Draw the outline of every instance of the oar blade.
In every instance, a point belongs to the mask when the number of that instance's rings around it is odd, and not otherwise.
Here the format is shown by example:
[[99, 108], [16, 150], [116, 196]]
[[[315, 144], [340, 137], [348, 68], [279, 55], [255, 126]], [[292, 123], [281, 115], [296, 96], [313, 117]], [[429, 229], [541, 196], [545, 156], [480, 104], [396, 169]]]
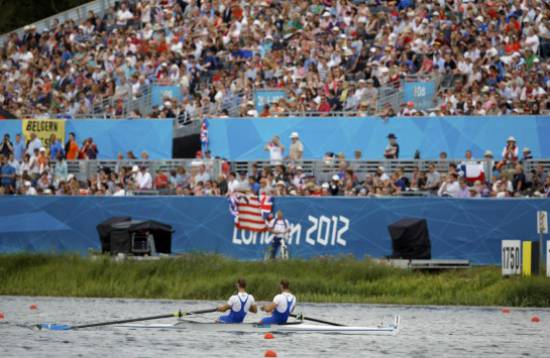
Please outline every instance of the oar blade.
[[58, 331], [63, 331], [70, 330], [73, 328], [69, 325], [63, 324], [57, 324], [46, 323], [42, 324], [39, 324], [35, 326], [39, 329]]

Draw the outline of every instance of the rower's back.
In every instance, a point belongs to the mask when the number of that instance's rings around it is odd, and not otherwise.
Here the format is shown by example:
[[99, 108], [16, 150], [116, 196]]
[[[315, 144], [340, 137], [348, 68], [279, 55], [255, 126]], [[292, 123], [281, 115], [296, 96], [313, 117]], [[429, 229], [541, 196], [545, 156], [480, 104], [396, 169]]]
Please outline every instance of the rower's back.
[[286, 290], [278, 294], [274, 297], [273, 301], [276, 305], [276, 309], [279, 313], [283, 314], [288, 311], [289, 315], [294, 309], [296, 305], [296, 298], [290, 291]]
[[243, 311], [245, 314], [250, 311], [250, 308], [255, 305], [255, 301], [254, 296], [244, 291], [240, 291], [236, 294], [231, 296], [228, 301], [228, 304], [231, 308], [231, 312], [238, 312]]
[[238, 292], [230, 297], [226, 305], [222, 305], [218, 310], [225, 311], [230, 310], [229, 314], [219, 317], [217, 322], [224, 323], [242, 323], [248, 312], [256, 313], [257, 309], [254, 297], [250, 294], [246, 292], [246, 281], [242, 278], [238, 279], [236, 284]]

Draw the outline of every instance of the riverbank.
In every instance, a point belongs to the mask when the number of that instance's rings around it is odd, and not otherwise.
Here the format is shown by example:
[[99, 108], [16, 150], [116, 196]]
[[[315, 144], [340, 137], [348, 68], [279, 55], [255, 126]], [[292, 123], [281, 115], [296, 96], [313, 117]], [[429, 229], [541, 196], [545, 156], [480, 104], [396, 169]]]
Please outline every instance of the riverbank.
[[550, 279], [543, 277], [518, 277], [502, 278], [499, 267], [489, 266], [437, 273], [419, 272], [388, 267], [368, 260], [361, 261], [350, 258], [326, 258], [310, 260], [294, 260], [283, 262], [244, 262], [213, 255], [192, 254], [170, 259], [151, 261], [130, 261], [116, 262], [108, 258], [91, 259], [86, 257], [67, 255], [41, 255], [18, 254], [14, 255], [0, 255], [0, 295], [151, 298], [225, 300], [234, 289], [234, 280], [241, 275], [247, 279], [250, 291], [260, 300], [269, 300], [277, 290], [279, 280], [283, 277], [289, 278], [293, 290], [298, 294], [301, 301], [341, 303], [378, 303], [397, 304], [503, 306], [527, 306], [550, 307]]

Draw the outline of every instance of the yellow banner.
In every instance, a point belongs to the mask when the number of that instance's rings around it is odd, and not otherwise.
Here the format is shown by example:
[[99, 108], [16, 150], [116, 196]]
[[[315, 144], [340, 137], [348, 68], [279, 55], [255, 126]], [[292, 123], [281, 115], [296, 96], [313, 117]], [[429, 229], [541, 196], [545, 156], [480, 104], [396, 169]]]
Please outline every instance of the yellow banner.
[[31, 134], [34, 132], [41, 141], [43, 147], [45, 147], [49, 156], [51, 141], [51, 135], [55, 134], [56, 138], [61, 142], [62, 147], [64, 147], [65, 139], [65, 120], [59, 119], [24, 119], [22, 122], [22, 133], [28, 142], [31, 138]]

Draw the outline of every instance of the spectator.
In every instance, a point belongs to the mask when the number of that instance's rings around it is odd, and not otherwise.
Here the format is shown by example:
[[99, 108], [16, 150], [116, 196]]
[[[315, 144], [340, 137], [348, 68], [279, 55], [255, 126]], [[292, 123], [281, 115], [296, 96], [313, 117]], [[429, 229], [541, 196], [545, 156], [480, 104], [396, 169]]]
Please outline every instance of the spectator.
[[461, 191], [460, 183], [458, 181], [458, 176], [456, 173], [452, 173], [448, 175], [446, 180], [444, 180], [438, 191], [438, 196], [443, 197], [457, 197]]
[[116, 197], [121, 197], [126, 196], [126, 192], [123, 187], [120, 183], [117, 183], [115, 186], [115, 191], [114, 189], [113, 196]]
[[513, 187], [513, 191], [518, 194], [522, 194], [528, 187], [528, 183], [521, 164], [516, 164], [512, 183]]
[[399, 145], [397, 142], [397, 138], [394, 133], [390, 133], [388, 136], [388, 141], [389, 141], [388, 145], [385, 150], [384, 155], [385, 159], [398, 159], [399, 157]]
[[120, 8], [116, 13], [116, 25], [121, 28], [123, 28], [129, 24], [130, 20], [132, 20], [134, 17], [133, 13], [129, 10], [128, 5], [126, 2], [121, 2], [120, 7]]
[[254, 176], [248, 176], [248, 186], [250, 189], [250, 191], [256, 195], [259, 195], [260, 185], [256, 180]]
[[56, 163], [53, 174], [54, 185], [59, 185], [60, 182], [64, 182], [67, 180], [68, 174], [68, 168], [67, 163], [64, 159], [63, 154], [60, 152], [57, 153]]
[[32, 186], [31, 181], [27, 180], [25, 180], [24, 183], [23, 195], [32, 196], [36, 196], [37, 194], [37, 193], [36, 189]]
[[285, 181], [280, 180], [278, 181], [277, 181], [274, 192], [272, 192], [272, 195], [277, 196], [287, 196], [288, 194]]
[[85, 139], [79, 153], [79, 159], [93, 160], [97, 159], [98, 150], [96, 145], [91, 137], [90, 137], [86, 139]]
[[154, 188], [158, 190], [168, 189], [169, 187], [169, 181], [168, 177], [162, 169], [158, 169], [156, 175], [154, 179]]
[[206, 170], [206, 165], [202, 163], [199, 166], [199, 171], [195, 177], [194, 180], [195, 184], [197, 184], [199, 182], [205, 183], [210, 180], [210, 175]]
[[268, 151], [270, 155], [270, 161], [271, 165], [277, 165], [282, 163], [284, 151], [284, 146], [280, 143], [280, 139], [279, 136], [274, 136], [270, 142], [266, 144], [265, 149], [265, 151]]
[[329, 184], [328, 192], [333, 196], [339, 195], [340, 191], [340, 177], [337, 175], [333, 175], [332, 179]]
[[15, 189], [15, 185], [16, 169], [9, 164], [6, 157], [2, 155], [0, 161], [0, 183], [4, 190], [4, 193], [13, 193]]
[[27, 153], [25, 153], [24, 156], [23, 161], [22, 161], [19, 169], [20, 171], [20, 175], [26, 174], [29, 175], [32, 173], [32, 168], [30, 158], [32, 157]]
[[531, 152], [530, 148], [526, 147], [524, 147], [522, 152], [523, 154], [523, 156], [520, 162], [523, 164], [525, 164], [525, 162], [533, 159], [533, 156]]
[[14, 152], [14, 148], [12, 143], [10, 140], [10, 135], [6, 133], [3, 138], [2, 142], [0, 142], [0, 154], [7, 158]]
[[49, 147], [50, 153], [50, 159], [53, 161], [57, 159], [58, 158], [58, 154], [64, 155], [63, 150], [63, 148], [61, 142], [57, 139], [55, 134], [51, 134], [50, 139], [50, 149]]
[[503, 198], [511, 196], [511, 193], [513, 193], [513, 186], [512, 182], [508, 179], [508, 174], [506, 173], [500, 173], [499, 178], [495, 180], [492, 187], [492, 191], [493, 195], [497, 198]]
[[259, 116], [263, 118], [270, 117], [271, 115], [270, 109], [270, 105], [269, 104], [265, 104], [262, 111]]
[[52, 183], [51, 182], [51, 178], [47, 170], [46, 170], [41, 173], [41, 174], [38, 180], [37, 181], [37, 188], [41, 191], [39, 192], [44, 193], [45, 190], [49, 189]]
[[35, 149], [33, 154], [30, 156], [29, 165], [30, 171], [27, 173], [33, 178], [31, 179], [35, 179], [40, 173], [40, 166], [38, 162], [39, 153], [39, 149]]
[[484, 158], [482, 163], [483, 167], [483, 170], [486, 178], [491, 178], [493, 174], [493, 170], [495, 165], [494, 158], [492, 151], [488, 150], [484, 152]]
[[21, 133], [17, 133], [15, 138], [14, 149], [15, 160], [19, 162], [21, 162], [25, 153], [26, 146], [25, 142], [22, 138]]
[[186, 170], [183, 166], [179, 166], [176, 170], [176, 185], [178, 188], [182, 188], [188, 185], [190, 179], [186, 172]]
[[49, 159], [46, 153], [46, 148], [42, 147], [39, 150], [39, 151], [38, 155], [36, 159], [36, 164], [38, 167], [38, 174], [41, 174], [49, 169]]
[[292, 161], [298, 161], [302, 160], [303, 154], [304, 148], [303, 150], [303, 145], [299, 138], [299, 134], [296, 132], [292, 132], [290, 136], [292, 142], [290, 146], [289, 153], [289, 159]]
[[516, 143], [516, 139], [512, 136], [510, 136], [507, 141], [506, 145], [502, 152], [502, 159], [496, 166], [499, 170], [504, 168], [506, 169], [510, 167], [515, 165], [518, 160], [518, 147]]
[[42, 147], [42, 143], [40, 139], [37, 136], [34, 132], [30, 134], [30, 139], [27, 146], [27, 152], [31, 157], [35, 151], [40, 149]]
[[68, 141], [66, 143], [65, 147], [66, 159], [69, 160], [74, 160], [78, 159], [79, 149], [76, 139], [76, 136], [74, 132], [70, 132]]
[[139, 190], [150, 190], [153, 188], [153, 184], [152, 177], [148, 170], [147, 166], [143, 165], [139, 168], [138, 174], [137, 172], [135, 179], [138, 191]]
[[15, 155], [13, 153], [9, 155], [7, 163], [15, 169], [16, 173], [16, 175], [20, 175], [20, 162], [15, 159]]
[[383, 166], [379, 166], [374, 176], [382, 182], [386, 181], [390, 179], [388, 175], [385, 173], [385, 169]]
[[458, 198], [468, 198], [472, 195], [470, 193], [470, 189], [468, 186], [464, 177], [462, 176], [461, 175], [458, 179], [459, 187], [459, 191], [457, 192], [455, 197]]
[[234, 172], [230, 172], [227, 180], [228, 191], [230, 194], [235, 193], [238, 189], [240, 184], [236, 177], [236, 173]]
[[244, 171], [242, 171], [238, 173], [238, 187], [240, 191], [244, 191], [245, 192], [250, 190], [249, 179], [248, 181], [247, 173]]

